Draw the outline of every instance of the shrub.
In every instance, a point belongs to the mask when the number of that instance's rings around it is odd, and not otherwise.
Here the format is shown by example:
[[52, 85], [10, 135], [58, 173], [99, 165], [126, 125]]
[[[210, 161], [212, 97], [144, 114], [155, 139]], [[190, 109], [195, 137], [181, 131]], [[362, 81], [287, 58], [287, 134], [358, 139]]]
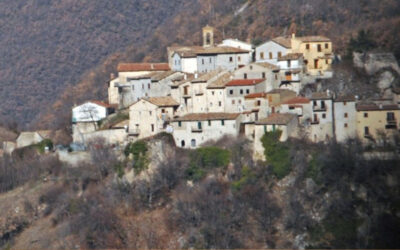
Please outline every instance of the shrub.
[[40, 153], [44, 153], [45, 152], [45, 148], [48, 147], [50, 151], [51, 150], [53, 149], [53, 144], [51, 140], [49, 139], [44, 139], [44, 140], [34, 145], [34, 146]]
[[207, 147], [199, 148], [190, 153], [190, 158], [191, 162], [189, 167], [186, 171], [186, 175], [187, 179], [194, 180], [196, 181], [201, 179], [205, 176], [207, 168], [209, 169], [227, 166], [229, 163], [230, 155], [230, 151], [213, 146], [212, 146]]
[[262, 144], [264, 148], [264, 152], [268, 163], [272, 166], [272, 173], [279, 179], [283, 178], [290, 173], [291, 169], [291, 163], [289, 151], [289, 147], [283, 143], [279, 141], [280, 136], [281, 138], [282, 131], [278, 130], [274, 130], [276, 131], [266, 132], [261, 139]]
[[320, 174], [321, 176], [321, 171], [323, 166], [319, 158], [317, 153], [313, 153], [312, 158], [307, 169], [306, 176], [308, 178], [312, 178], [315, 183], [319, 184], [321, 183]]
[[149, 161], [147, 157], [148, 147], [147, 149], [147, 144], [143, 141], [136, 141], [138, 142], [131, 143], [127, 145], [124, 151], [125, 155], [128, 156], [131, 154], [133, 155], [133, 159], [134, 161], [133, 166], [135, 174], [140, 174], [140, 172], [148, 168]]
[[244, 185], [245, 185], [255, 180], [255, 175], [248, 166], [244, 166], [241, 171], [241, 178], [237, 181], [232, 182], [232, 188], [236, 191], [238, 191], [242, 189]]

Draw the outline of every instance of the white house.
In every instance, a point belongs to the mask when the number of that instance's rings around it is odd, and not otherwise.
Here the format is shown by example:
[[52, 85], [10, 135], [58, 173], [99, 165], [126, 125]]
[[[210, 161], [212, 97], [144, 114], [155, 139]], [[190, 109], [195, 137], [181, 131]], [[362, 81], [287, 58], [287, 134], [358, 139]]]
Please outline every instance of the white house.
[[226, 97], [225, 104], [226, 102], [225, 108], [225, 112], [237, 112], [250, 111], [245, 105], [245, 96], [251, 94], [265, 91], [265, 79], [236, 79], [228, 82], [225, 86]]
[[356, 100], [355, 96], [340, 96], [334, 100], [334, 126], [335, 132], [334, 130], [335, 136], [337, 141], [342, 142], [349, 138], [353, 138], [357, 137], [357, 117], [356, 104]]
[[269, 116], [265, 118], [259, 120], [255, 122], [254, 137], [254, 158], [260, 160], [265, 160], [264, 148], [261, 141], [262, 136], [267, 132], [278, 130], [278, 129], [282, 131], [281, 136], [279, 140], [282, 141], [286, 141], [290, 136], [296, 137], [298, 122], [297, 115], [293, 114], [283, 113], [274, 113]]
[[265, 91], [269, 91], [276, 88], [279, 88], [280, 83], [279, 68], [278, 66], [268, 63], [252, 63], [250, 64], [245, 66], [238, 69], [233, 72], [233, 75], [234, 79], [265, 79], [266, 84], [266, 88]]
[[251, 59], [253, 57], [254, 49], [252, 44], [242, 41], [241, 41], [237, 39], [233, 39], [229, 38], [230, 39], [224, 39], [221, 44], [217, 45], [220, 47], [232, 47], [249, 51], [249, 55]]
[[312, 104], [312, 113], [311, 126], [310, 139], [315, 142], [325, 141], [331, 139], [333, 136], [333, 95], [328, 91], [326, 92], [322, 92], [312, 93], [310, 100], [311, 100]]
[[255, 58], [256, 62], [267, 62], [275, 64], [277, 63], [279, 57], [285, 56], [286, 54], [290, 52], [291, 48], [291, 39], [287, 37], [277, 37], [260, 45], [256, 47], [255, 52]]
[[241, 115], [237, 113], [193, 113], [174, 119], [172, 123], [174, 139], [178, 147], [189, 148], [195, 148], [207, 141], [212, 140], [217, 140], [225, 135], [238, 136], [240, 128], [240, 119]]
[[168, 96], [164, 97], [152, 97], [144, 99], [141, 99], [129, 107], [129, 137], [134, 140], [143, 138], [151, 136], [164, 131], [167, 131], [170, 120], [174, 117], [176, 110], [180, 104], [171, 97]]
[[281, 79], [280, 88], [289, 89], [295, 91], [298, 95], [301, 90], [302, 86], [301, 82], [304, 71], [305, 71], [303, 54], [299, 53], [290, 53], [278, 58], [277, 64], [280, 69], [280, 75]]

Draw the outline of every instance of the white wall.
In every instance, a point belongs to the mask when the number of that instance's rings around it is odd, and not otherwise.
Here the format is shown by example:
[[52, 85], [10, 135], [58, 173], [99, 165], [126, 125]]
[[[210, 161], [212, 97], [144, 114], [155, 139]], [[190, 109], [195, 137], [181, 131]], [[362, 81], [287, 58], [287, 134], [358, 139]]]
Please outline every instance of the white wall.
[[106, 117], [107, 115], [107, 108], [90, 102], [87, 102], [83, 104], [78, 106], [77, 106], [72, 109], [72, 121], [75, 122], [91, 122], [98, 121]]
[[181, 71], [187, 73], [192, 73], [192, 74], [197, 72], [198, 70], [197, 63], [197, 58], [195, 57], [191, 58], [182, 58], [181, 61]]
[[[255, 52], [256, 54], [255, 58], [256, 62], [267, 62], [271, 63], [276, 64], [278, 57], [278, 52], [281, 52], [282, 57], [283, 56], [287, 54], [289, 50], [286, 48], [272, 41], [269, 41], [257, 47], [256, 48]], [[262, 51], [264, 54], [264, 58], [262, 59], [260, 55]], [[271, 52], [272, 54], [272, 59], [270, 59], [269, 53]]]
[[334, 102], [334, 107], [335, 129], [335, 134], [337, 141], [342, 142], [349, 138], [353, 138], [357, 136], [356, 123], [356, 111], [355, 102]]

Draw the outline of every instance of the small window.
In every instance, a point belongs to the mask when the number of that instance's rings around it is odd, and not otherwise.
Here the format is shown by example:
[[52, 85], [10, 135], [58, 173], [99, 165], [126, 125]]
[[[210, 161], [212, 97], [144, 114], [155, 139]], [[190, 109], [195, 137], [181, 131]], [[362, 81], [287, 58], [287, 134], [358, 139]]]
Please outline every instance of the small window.
[[259, 100], [256, 101], [256, 106], [261, 106], [261, 101]]
[[235, 100], [232, 100], [232, 104], [235, 104]]
[[240, 94], [243, 94], [243, 89], [240, 89]]
[[289, 59], [287, 62], [287, 67], [290, 68], [291, 66], [291, 61]]
[[149, 111], [149, 115], [151, 116], [152, 115], [152, 111]]
[[368, 118], [368, 113], [364, 113], [364, 118]]
[[165, 113], [165, 109], [162, 109], [161, 112], [164, 113]]
[[327, 43], [325, 43], [325, 49], [328, 49], [329, 48], [329, 44]]
[[345, 100], [343, 103], [344, 107], [347, 103]]
[[233, 95], [233, 90], [229, 90], [230, 95]]
[[278, 54], [278, 58], [282, 57], [282, 53], [280, 52], [278, 52], [277, 56]]
[[308, 64], [308, 60], [304, 60], [304, 64], [307, 65]]
[[348, 113], [344, 113], [344, 117], [347, 118], [348, 117]]
[[264, 52], [261, 52], [260, 55], [260, 59], [264, 59]]
[[181, 147], [185, 147], [185, 141], [183, 139], [181, 142]]
[[318, 52], [321, 52], [322, 51], [321, 44], [318, 44], [317, 47]]
[[324, 112], [322, 115], [322, 118], [326, 119], [324, 118], [326, 118], [326, 114]]
[[249, 68], [250, 68], [251, 71], [253, 68], [253, 66], [251, 64]]
[[154, 124], [151, 124], [151, 132], [154, 132]]
[[214, 95], [214, 91], [212, 91], [212, 95]]
[[238, 101], [240, 105], [242, 102], [242, 100], [241, 100]]
[[262, 78], [265, 79], [266, 77], [266, 73], [264, 72], [262, 72]]
[[244, 73], [244, 79], [247, 79], [247, 73]]
[[272, 52], [269, 52], [269, 59], [272, 59], [273, 57]]
[[279, 79], [278, 78], [278, 75], [276, 73], [275, 75], [275, 80]]
[[211, 126], [211, 120], [208, 120], [208, 126]]
[[142, 84], [142, 89], [144, 89], [144, 84]]
[[204, 65], [204, 59], [202, 59], [202, 65]]
[[369, 135], [369, 127], [364, 127], [364, 133], [365, 135]]
[[221, 125], [224, 126], [225, 125], [225, 121], [223, 120], [221, 120]]
[[306, 49], [309, 50], [310, 48], [310, 44], [306, 44]]
[[238, 57], [238, 61], [240, 62], [241, 61], [241, 57], [239, 55]]
[[229, 57], [229, 61], [232, 62], [233, 62], [233, 57]]
[[348, 124], [346, 123], [344, 123], [344, 127], [347, 128], [348, 126]]
[[148, 89], [150, 89], [150, 84], [148, 84]]
[[209, 63], [212, 63], [212, 58], [210, 56], [209, 60]]
[[222, 102], [220, 100], [218, 104], [219, 104], [219, 108], [220, 107], [222, 106]]
[[250, 90], [248, 89], [246, 89], [246, 94], [249, 94]]
[[178, 126], [181, 127], [182, 126], [182, 122], [180, 121], [178, 121]]
[[327, 58], [325, 61], [326, 64], [329, 64], [329, 60]]
[[192, 147], [196, 147], [196, 140], [194, 139], [191, 140], [191, 145]]

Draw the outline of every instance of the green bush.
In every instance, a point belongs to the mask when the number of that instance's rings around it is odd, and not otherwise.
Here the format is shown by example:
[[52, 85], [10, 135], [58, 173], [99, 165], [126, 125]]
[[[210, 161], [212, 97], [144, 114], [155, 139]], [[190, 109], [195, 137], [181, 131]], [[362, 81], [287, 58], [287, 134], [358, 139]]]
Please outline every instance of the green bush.
[[134, 164], [133, 166], [135, 174], [139, 174], [142, 171], [148, 168], [149, 161], [147, 155], [148, 150], [147, 145], [144, 141], [138, 141], [133, 143], [129, 143], [126, 147], [124, 151], [125, 155], [128, 156], [131, 154], [133, 155]]
[[53, 144], [51, 140], [49, 139], [44, 139], [44, 140], [34, 145], [34, 146], [40, 153], [44, 153], [45, 152], [45, 148], [48, 147], [50, 151], [51, 150], [53, 149]]
[[244, 166], [241, 170], [241, 178], [237, 181], [232, 182], [232, 188], [236, 191], [240, 191], [243, 187], [244, 185], [248, 184], [254, 180], [255, 180], [255, 175], [252, 171], [248, 166]]
[[316, 184], [321, 184], [321, 182], [320, 177], [323, 165], [322, 164], [318, 157], [318, 153], [313, 153], [312, 158], [310, 162], [307, 170], [306, 175], [307, 178], [312, 178]]
[[264, 148], [264, 153], [267, 161], [272, 167], [272, 171], [275, 176], [279, 179], [283, 178], [290, 173], [291, 169], [291, 164], [289, 147], [283, 143], [279, 141], [280, 136], [281, 138], [282, 131], [278, 130], [274, 130], [276, 131], [266, 132], [261, 139], [262, 144]]
[[201, 179], [205, 176], [207, 168], [208, 169], [216, 168], [220, 167], [224, 167], [228, 165], [230, 160], [230, 151], [213, 146], [207, 147], [199, 148], [190, 153], [190, 157], [191, 161], [190, 166], [186, 171], [186, 175], [187, 179], [194, 180], [196, 181]]

